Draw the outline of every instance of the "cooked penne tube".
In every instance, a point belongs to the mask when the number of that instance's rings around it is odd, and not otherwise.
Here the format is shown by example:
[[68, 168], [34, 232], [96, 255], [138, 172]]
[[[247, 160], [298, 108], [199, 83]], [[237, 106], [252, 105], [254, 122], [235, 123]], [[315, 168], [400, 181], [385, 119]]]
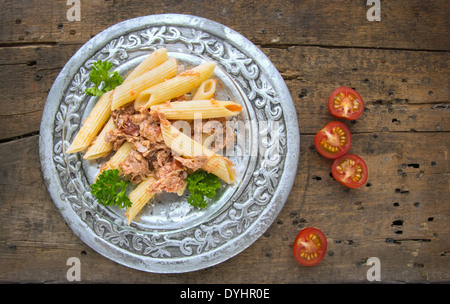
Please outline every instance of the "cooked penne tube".
[[124, 142], [122, 145], [106, 163], [104, 163], [100, 169], [100, 171], [97, 176], [101, 174], [103, 171], [111, 169], [119, 169], [120, 172], [120, 163], [121, 163], [126, 160], [132, 149], [132, 145], [128, 142]]
[[157, 104], [165, 102], [189, 92], [206, 80], [213, 74], [216, 64], [213, 62], [208, 62], [200, 65], [190, 70], [188, 70], [168, 80], [142, 91], [136, 98], [134, 105], [136, 110], [145, 109]]
[[167, 119], [172, 120], [180, 119], [193, 120], [195, 115], [195, 119], [204, 119], [226, 117], [238, 115], [242, 111], [242, 106], [232, 101], [220, 101], [212, 99], [210, 100], [199, 100], [176, 102], [172, 102], [151, 107], [151, 111], [154, 112], [163, 113]]
[[[217, 84], [217, 80], [215, 79], [208, 79], [200, 85], [200, 86], [196, 92], [192, 100], [210, 100], [213, 98], [216, 91]], [[204, 147], [209, 147], [211, 146], [214, 141], [215, 143], [216, 138], [215, 134], [212, 135], [204, 133], [202, 135], [202, 143]], [[195, 119], [198, 119], [198, 114], [193, 116], [195, 116], [194, 120]]]
[[112, 91], [108, 91], [101, 96], [94, 107], [89, 115], [86, 119], [75, 137], [73, 141], [66, 151], [66, 153], [73, 153], [82, 151], [89, 147], [89, 146], [100, 131], [110, 116], [111, 111]]
[[121, 85], [115, 88], [112, 101], [111, 110], [114, 110], [135, 100], [139, 93], [146, 89], [173, 77], [174, 77], [177, 71], [177, 63], [175, 58], [171, 58], [166, 61], [160, 65], [127, 82], [122, 83]]
[[148, 71], [160, 65], [166, 61], [167, 59], [167, 50], [166, 48], [162, 48], [156, 50], [149, 55], [135, 68], [132, 71], [126, 78], [122, 84], [130, 81], [138, 77]]
[[227, 158], [217, 154], [213, 156], [208, 158], [206, 164], [201, 168], [210, 173], [212, 173], [220, 178], [228, 184], [233, 184], [236, 179], [234, 168], [234, 164]]
[[194, 140], [190, 137], [179, 131], [175, 128], [166, 120], [161, 120], [161, 130], [165, 144], [177, 153], [187, 158], [192, 158], [202, 156], [206, 156], [207, 158], [206, 164], [202, 168], [205, 170], [216, 175], [227, 183], [230, 184], [235, 181], [235, 174], [232, 162], [226, 158], [217, 154], [203, 146], [202, 144]]
[[113, 119], [110, 117], [108, 121], [103, 128], [100, 133], [94, 141], [92, 145], [88, 148], [83, 158], [91, 160], [106, 156], [108, 154], [112, 151], [113, 145], [112, 143], [106, 141], [106, 135], [115, 127]]
[[152, 183], [156, 180], [152, 177], [151, 177], [143, 181], [129, 194], [129, 198], [132, 203], [131, 207], [127, 208], [126, 215], [128, 226], [132, 222], [135, 217], [142, 209], [151, 199], [155, 195], [147, 190], [147, 189], [151, 183]]
[[201, 84], [196, 92], [193, 97], [192, 100], [207, 100], [212, 99], [214, 95], [216, 90], [217, 80], [213, 79], [208, 79]]
[[[105, 124], [110, 116], [114, 90], [105, 93], [99, 98], [96, 104], [78, 132], [73, 141], [66, 151], [66, 153], [73, 153], [82, 151], [88, 148]], [[167, 49], [159, 49], [151, 54], [132, 71], [130, 75], [126, 78], [122, 84], [130, 81], [138, 77], [147, 70], [152, 69], [167, 60]]]

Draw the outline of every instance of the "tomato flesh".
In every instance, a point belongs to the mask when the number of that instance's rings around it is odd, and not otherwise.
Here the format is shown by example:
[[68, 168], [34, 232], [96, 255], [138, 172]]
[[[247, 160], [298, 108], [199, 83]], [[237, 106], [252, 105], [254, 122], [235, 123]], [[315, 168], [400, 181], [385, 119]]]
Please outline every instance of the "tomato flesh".
[[344, 185], [350, 188], [356, 188], [360, 187], [366, 183], [368, 178], [368, 170], [366, 164], [362, 158], [354, 154], [347, 154], [335, 160], [332, 165], [332, 174], [335, 179]]
[[352, 142], [352, 138], [350, 130], [342, 122], [335, 121], [328, 124], [321, 130], [316, 134], [314, 142], [317, 151], [323, 156], [329, 159], [335, 159], [347, 153], [351, 146]]
[[313, 266], [318, 264], [323, 258], [326, 252], [327, 246], [327, 240], [325, 236], [321, 231], [316, 228], [309, 227], [301, 230], [298, 235], [294, 243], [293, 249], [293, 253], [295, 258], [301, 265], [308, 266]]
[[344, 119], [352, 120], [356, 119], [360, 117], [364, 111], [364, 102], [362, 98], [359, 93], [352, 89], [347, 87], [341, 87], [333, 91], [329, 97], [328, 102], [328, 108], [331, 114], [336, 117]]

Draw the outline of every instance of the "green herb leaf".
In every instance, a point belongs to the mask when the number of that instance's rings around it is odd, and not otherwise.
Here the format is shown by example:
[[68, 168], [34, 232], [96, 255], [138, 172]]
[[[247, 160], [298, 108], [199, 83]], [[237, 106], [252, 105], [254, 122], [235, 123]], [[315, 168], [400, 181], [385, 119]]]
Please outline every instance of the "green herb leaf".
[[187, 188], [191, 194], [187, 199], [189, 204], [190, 204], [201, 209], [205, 208], [207, 206], [207, 202], [205, 198], [211, 199], [215, 197], [217, 189], [221, 187], [221, 183], [218, 177], [212, 173], [208, 173], [202, 170], [198, 170], [186, 177]]
[[[96, 86], [89, 88], [85, 89], [86, 94], [93, 96], [101, 96], [102, 94], [114, 89], [115, 87], [119, 85], [123, 82], [123, 78], [115, 71], [110, 73], [109, 71], [113, 66], [113, 64], [107, 61], [98, 60], [98, 61], [94, 63], [91, 71], [89, 76], [89, 80]], [[99, 87], [103, 84], [102, 88]]]
[[121, 180], [118, 169], [104, 170], [98, 177], [95, 183], [90, 185], [91, 189], [92, 189], [91, 193], [96, 197], [99, 202], [106, 206], [115, 205], [121, 208], [125, 208], [130, 207], [132, 203], [127, 196], [126, 191], [129, 181]]

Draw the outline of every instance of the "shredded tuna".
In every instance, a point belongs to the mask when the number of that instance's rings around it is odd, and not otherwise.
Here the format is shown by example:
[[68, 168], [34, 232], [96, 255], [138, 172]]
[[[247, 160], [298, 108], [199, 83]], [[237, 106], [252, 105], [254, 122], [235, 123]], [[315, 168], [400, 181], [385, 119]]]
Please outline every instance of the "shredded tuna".
[[155, 182], [150, 185], [147, 191], [155, 193], [163, 192], [162, 191], [175, 193], [182, 189], [186, 188], [186, 184], [185, 180], [187, 176], [185, 169], [180, 162], [175, 159], [171, 162], [167, 163], [163, 166], [157, 171], [156, 178]]
[[141, 122], [139, 126], [140, 128], [140, 135], [145, 138], [149, 140], [153, 143], [159, 142], [163, 142], [163, 138], [161, 130], [159, 125], [156, 123], [149, 120], [146, 120]]
[[[164, 114], [146, 109], [137, 112], [132, 104], [112, 111], [111, 116], [115, 122], [115, 127], [107, 136], [107, 140], [113, 144], [113, 149], [116, 150], [126, 141], [131, 144], [132, 150], [126, 160], [120, 164], [121, 173], [132, 182], [136, 184], [151, 176], [155, 176], [155, 181], [151, 184], [147, 190], [154, 193], [164, 192], [181, 192], [186, 186], [185, 180], [188, 173], [202, 168], [208, 171], [212, 171], [218, 165], [217, 161], [204, 156], [189, 158], [173, 155], [171, 149], [165, 144], [161, 129], [161, 125], [167, 126], [171, 123], [166, 119]], [[211, 135], [218, 136], [225, 136], [228, 132], [226, 124], [226, 119], [217, 119], [215, 122], [207, 120], [198, 125], [202, 127], [201, 132]], [[216, 149], [227, 145], [225, 138], [218, 148], [213, 141], [212, 147]]]
[[134, 150], [132, 150], [126, 160], [119, 165], [120, 168], [123, 175], [129, 178], [132, 183], [136, 184], [142, 181], [150, 176], [151, 174], [148, 161], [138, 152]]
[[107, 140], [112, 143], [115, 151], [126, 141], [131, 142], [132, 150], [126, 160], [120, 164], [121, 173], [132, 182], [136, 184], [154, 174], [156, 180], [149, 189], [154, 192], [177, 192], [187, 186], [184, 179], [188, 176], [186, 171], [200, 168], [207, 160], [197, 159], [190, 160], [182, 158], [177, 159], [173, 157], [171, 149], [164, 142], [160, 126], [161, 123], [166, 124], [170, 124], [165, 118], [163, 114], [157, 113], [152, 113], [148, 110], [140, 111], [136, 111], [133, 106], [126, 106], [113, 111], [111, 115], [115, 123], [115, 127], [107, 136]]
[[174, 156], [174, 160], [175, 159], [180, 162], [183, 166], [192, 170], [195, 171], [203, 167], [207, 162], [207, 157], [205, 156], [201, 156], [193, 158], [186, 158], [179, 156]]
[[[199, 131], [212, 137], [208, 139], [209, 143], [208, 148], [215, 152], [222, 151], [225, 147], [233, 147], [235, 135], [231, 127], [227, 126], [227, 119], [223, 117], [221, 118], [217, 118], [204, 120], [201, 124], [193, 124], [197, 135]], [[201, 125], [201, 131], [199, 129]], [[194, 137], [195, 140], [195, 134]]]

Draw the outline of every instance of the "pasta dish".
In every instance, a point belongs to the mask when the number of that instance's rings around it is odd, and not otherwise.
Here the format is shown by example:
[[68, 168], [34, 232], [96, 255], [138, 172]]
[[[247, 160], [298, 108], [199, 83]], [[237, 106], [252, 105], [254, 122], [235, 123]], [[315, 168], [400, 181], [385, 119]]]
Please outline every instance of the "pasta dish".
[[200, 169], [219, 177], [225, 184], [233, 184], [236, 178], [233, 163], [219, 151], [234, 143], [234, 133], [226, 126], [227, 119], [240, 113], [242, 109], [241, 105], [233, 101], [214, 99], [218, 82], [214, 77], [215, 62], [206, 62], [191, 68], [186, 67], [167, 55], [167, 49], [161, 48], [148, 55], [125, 79], [119, 86], [101, 95], [91, 112], [82, 125], [66, 152], [71, 153], [83, 152], [83, 159], [93, 160], [111, 156], [101, 167], [99, 174], [108, 169], [118, 169], [122, 177], [137, 186], [128, 194], [132, 204], [125, 212], [129, 225], [145, 205], [149, 203], [154, 195], [161, 192], [169, 192], [181, 195], [185, 192], [187, 175]]

